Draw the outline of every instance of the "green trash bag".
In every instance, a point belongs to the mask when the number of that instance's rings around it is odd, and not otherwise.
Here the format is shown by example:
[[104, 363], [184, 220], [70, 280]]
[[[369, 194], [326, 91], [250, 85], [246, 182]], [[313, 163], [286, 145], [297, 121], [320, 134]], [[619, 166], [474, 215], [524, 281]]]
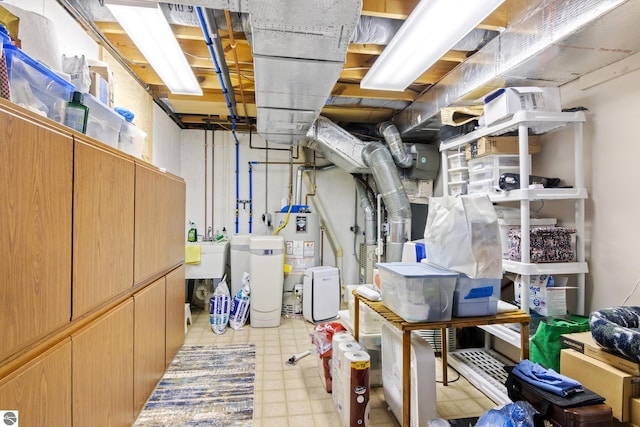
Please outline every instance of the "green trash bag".
[[530, 342], [530, 360], [548, 369], [552, 369], [557, 372], [560, 372], [560, 352], [562, 347], [561, 342], [561, 335], [578, 332], [585, 332], [590, 330], [589, 318], [585, 316], [574, 315], [570, 315], [568, 319], [562, 318], [556, 318], [548, 319], [539, 323], [538, 327]]

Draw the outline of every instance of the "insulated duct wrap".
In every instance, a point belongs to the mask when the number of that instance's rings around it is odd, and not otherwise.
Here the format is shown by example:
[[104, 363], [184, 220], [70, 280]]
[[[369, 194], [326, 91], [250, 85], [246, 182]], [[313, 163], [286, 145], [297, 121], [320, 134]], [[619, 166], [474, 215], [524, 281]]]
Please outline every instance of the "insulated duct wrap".
[[441, 108], [456, 105], [468, 105], [480, 102], [482, 97], [496, 88], [512, 86], [559, 86], [587, 73], [622, 59], [640, 50], [640, 39], [631, 31], [610, 31], [614, 29], [634, 27], [640, 19], [640, 9], [634, 0], [534, 0], [528, 3], [521, 13], [510, 20], [509, 27], [428, 90], [409, 107], [399, 114], [394, 121], [403, 137], [425, 137], [423, 132], [440, 128], [439, 113]]
[[364, 230], [365, 244], [368, 245], [375, 245], [376, 243], [377, 229], [375, 208], [369, 199], [367, 190], [364, 185], [358, 178], [354, 180], [360, 202], [360, 206], [364, 212], [365, 224]]
[[378, 127], [378, 133], [383, 136], [388, 146], [395, 163], [402, 168], [409, 168], [413, 162], [412, 156], [406, 151], [398, 130], [391, 122], [383, 122]]
[[354, 136], [325, 117], [320, 116], [311, 127], [306, 136], [304, 143], [310, 148], [319, 152], [327, 159], [349, 173], [369, 173], [369, 169], [362, 159], [362, 152], [366, 144]]
[[409, 201], [390, 153], [386, 147], [379, 143], [372, 142], [367, 145], [362, 153], [364, 162], [370, 167], [379, 192], [384, 202], [388, 215], [387, 219], [388, 225], [388, 238], [386, 252], [386, 262], [394, 262], [401, 261], [404, 242], [409, 240], [411, 228], [411, 209]]

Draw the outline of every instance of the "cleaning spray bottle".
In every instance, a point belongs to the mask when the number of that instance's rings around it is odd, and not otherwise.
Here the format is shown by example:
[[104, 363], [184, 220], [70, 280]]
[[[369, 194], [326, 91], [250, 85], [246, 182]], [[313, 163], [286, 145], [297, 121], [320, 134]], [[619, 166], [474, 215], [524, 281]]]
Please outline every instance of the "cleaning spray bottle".
[[188, 242], [196, 242], [197, 240], [197, 231], [196, 226], [194, 222], [190, 220], [189, 223], [190, 228], [188, 231], [188, 239], [187, 237]]

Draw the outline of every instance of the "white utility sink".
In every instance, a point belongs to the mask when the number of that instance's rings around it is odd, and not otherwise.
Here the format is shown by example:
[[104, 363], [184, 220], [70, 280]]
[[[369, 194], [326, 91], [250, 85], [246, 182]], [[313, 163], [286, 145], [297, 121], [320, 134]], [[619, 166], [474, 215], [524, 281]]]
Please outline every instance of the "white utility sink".
[[205, 242], [187, 242], [186, 245], [196, 245], [201, 247], [201, 260], [199, 264], [191, 264], [185, 263], [185, 279], [205, 279], [222, 278], [225, 272], [225, 267], [228, 263], [229, 249], [229, 241], [224, 241], [212, 242], [209, 241]]

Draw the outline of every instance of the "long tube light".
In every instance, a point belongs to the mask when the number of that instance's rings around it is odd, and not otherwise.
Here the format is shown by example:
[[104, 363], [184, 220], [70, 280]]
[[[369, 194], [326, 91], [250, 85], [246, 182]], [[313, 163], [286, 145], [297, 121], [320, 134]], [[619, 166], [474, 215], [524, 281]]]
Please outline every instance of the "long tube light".
[[105, 4], [113, 15], [159, 76], [172, 93], [188, 95], [202, 95], [202, 89], [172, 31], [170, 26], [158, 4], [150, 1], [112, 0], [106, 0]]
[[400, 91], [404, 90], [434, 64], [459, 41], [497, 8], [505, 0], [421, 0], [362, 80], [360, 86], [365, 89]]

